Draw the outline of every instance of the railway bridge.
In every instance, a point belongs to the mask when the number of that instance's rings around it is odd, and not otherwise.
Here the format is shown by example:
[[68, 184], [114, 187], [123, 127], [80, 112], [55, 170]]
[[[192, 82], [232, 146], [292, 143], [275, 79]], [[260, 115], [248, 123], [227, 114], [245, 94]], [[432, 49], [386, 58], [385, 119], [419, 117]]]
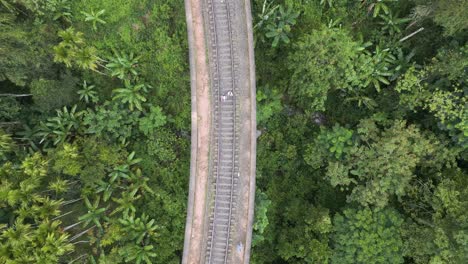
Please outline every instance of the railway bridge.
[[254, 206], [256, 141], [256, 123], [255, 74], [252, 26], [250, 0], [185, 0], [190, 56], [192, 107], [192, 124], [190, 182], [183, 258], [182, 263], [216, 263], [249, 263]]

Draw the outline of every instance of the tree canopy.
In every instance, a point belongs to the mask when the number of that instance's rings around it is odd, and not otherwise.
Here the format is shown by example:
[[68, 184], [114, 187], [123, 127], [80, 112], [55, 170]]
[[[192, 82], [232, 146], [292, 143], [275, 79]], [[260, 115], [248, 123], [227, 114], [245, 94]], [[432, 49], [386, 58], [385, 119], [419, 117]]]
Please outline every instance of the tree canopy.
[[[468, 46], [468, 2], [461, 0], [430, 1], [422, 0], [253, 0], [252, 4], [257, 84], [257, 189], [251, 263], [374, 263], [437, 264], [468, 263], [468, 178], [467, 163], [468, 129], [467, 90]], [[183, 245], [190, 160], [190, 81], [184, 0], [0, 0], [0, 263], [180, 263]]]

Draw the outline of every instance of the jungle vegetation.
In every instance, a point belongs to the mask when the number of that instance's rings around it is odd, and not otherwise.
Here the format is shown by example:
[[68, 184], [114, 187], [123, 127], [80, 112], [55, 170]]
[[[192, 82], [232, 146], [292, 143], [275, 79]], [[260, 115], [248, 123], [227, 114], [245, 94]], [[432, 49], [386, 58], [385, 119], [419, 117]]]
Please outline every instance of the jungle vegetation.
[[[258, 147], [257, 152], [257, 186], [252, 263], [360, 263], [457, 264], [468, 263], [468, 85], [468, 2], [463, 0], [253, 0], [253, 7], [257, 86]], [[187, 38], [183, 0], [0, 0], [0, 263], [180, 263], [183, 245], [190, 158], [190, 91]]]

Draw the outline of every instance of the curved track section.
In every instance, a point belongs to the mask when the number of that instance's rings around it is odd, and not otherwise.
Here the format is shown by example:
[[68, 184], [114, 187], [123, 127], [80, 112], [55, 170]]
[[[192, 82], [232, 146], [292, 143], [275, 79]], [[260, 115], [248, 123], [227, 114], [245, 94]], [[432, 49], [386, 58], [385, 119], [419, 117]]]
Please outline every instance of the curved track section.
[[255, 79], [250, 4], [249, 0], [186, 0], [187, 25], [189, 38], [192, 94], [192, 145], [190, 187], [183, 259], [182, 263], [249, 263], [254, 204], [256, 137]]

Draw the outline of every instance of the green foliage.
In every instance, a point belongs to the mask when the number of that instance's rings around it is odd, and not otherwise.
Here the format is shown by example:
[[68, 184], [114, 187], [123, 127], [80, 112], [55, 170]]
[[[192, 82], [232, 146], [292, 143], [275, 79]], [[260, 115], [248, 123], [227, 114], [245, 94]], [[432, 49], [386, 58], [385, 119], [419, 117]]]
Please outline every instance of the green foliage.
[[419, 72], [412, 66], [402, 77], [398, 82], [395, 88], [396, 91], [400, 94], [399, 98], [400, 102], [400, 106], [409, 109], [407, 110], [415, 111], [419, 108], [423, 107], [426, 99], [430, 96], [429, 92], [424, 84], [422, 80], [424, 73]]
[[370, 12], [368, 13], [372, 12], [374, 18], [376, 17], [383, 12], [384, 14], [388, 14], [390, 13], [390, 9], [389, 4], [391, 2], [399, 1], [397, 0], [364, 0], [363, 3], [363, 5], [367, 5], [367, 10]]
[[360, 87], [365, 88], [371, 85], [380, 93], [381, 88], [381, 84], [390, 85], [388, 78], [394, 74], [391, 67], [395, 59], [395, 57], [391, 54], [390, 49], [381, 49], [378, 45], [374, 52], [370, 55], [363, 52], [359, 57], [359, 64], [362, 66], [358, 68], [356, 77], [351, 75], [350, 82], [353, 85]]
[[343, 29], [329, 28], [322, 28], [304, 36], [300, 39], [295, 48], [295, 52], [290, 55], [288, 64], [289, 68], [292, 72], [291, 81], [289, 92], [296, 100], [300, 106], [312, 112], [317, 111], [323, 111], [328, 92], [335, 89], [344, 89], [347, 85], [346, 80], [353, 68], [353, 61], [357, 56], [358, 43], [354, 42], [347, 32]]
[[[80, 179], [86, 187], [93, 187], [93, 193], [101, 191], [95, 187], [109, 172], [112, 168], [124, 161], [124, 154], [122, 153], [122, 149], [113, 144], [110, 144], [104, 140], [100, 140], [94, 137], [82, 139], [77, 140], [80, 147], [79, 159], [82, 164], [81, 168], [81, 172], [79, 175]], [[107, 201], [111, 197], [109, 196], [106, 200], [104, 196], [104, 201]], [[106, 187], [111, 185], [105, 184]]]
[[271, 204], [271, 200], [269, 200], [267, 195], [259, 190], [256, 191], [255, 206], [255, 211], [254, 215], [255, 217], [253, 226], [253, 230], [252, 247], [254, 247], [265, 239], [263, 235], [264, 232], [269, 223], [268, 219], [267, 214], [268, 209]]
[[434, 21], [439, 24], [443, 26], [445, 30], [444, 33], [447, 35], [453, 35], [460, 32], [466, 31], [468, 28], [468, 17], [465, 11], [468, 9], [468, 5], [466, 1], [460, 0], [453, 0], [451, 1], [438, 1], [434, 4], [436, 7], [434, 13]]
[[[37, 220], [43, 219], [47, 212], [55, 217], [65, 205], [73, 208], [59, 216], [67, 226], [59, 225], [58, 230], [70, 230], [75, 235], [64, 240], [80, 245], [63, 253], [58, 249], [47, 259], [33, 259], [36, 248], [48, 252], [40, 247], [44, 243], [33, 241], [29, 251], [18, 248], [28, 254], [23, 260], [18, 254], [0, 262], [49, 263], [87, 262], [94, 263], [178, 263], [183, 237], [185, 202], [189, 154], [186, 136], [190, 126], [190, 102], [188, 64], [186, 60], [187, 45], [183, 1], [107, 1], [28, 0], [22, 1], [1, 1], [2, 15], [0, 21], [0, 91], [6, 94], [33, 94], [34, 106], [27, 98], [18, 100], [2, 99], [2, 110], [6, 121], [20, 121], [26, 125], [24, 131], [15, 131], [21, 127], [8, 123], [8, 132], [12, 132], [20, 147], [9, 159], [24, 155], [25, 143], [48, 154], [49, 164], [41, 167], [39, 161], [24, 163], [29, 174], [40, 173], [41, 183], [32, 181], [31, 187], [23, 192], [10, 180], [3, 185], [4, 176], [2, 172], [1, 205], [5, 202], [11, 209], [0, 209], [0, 223], [12, 222], [14, 208], [35, 230]], [[140, 162], [131, 149], [140, 142], [148, 146], [144, 169], [137, 167]], [[59, 199], [70, 200], [65, 202], [37, 197], [33, 192]], [[78, 79], [85, 80], [83, 87], [76, 87]], [[147, 90], [149, 84], [157, 85], [158, 90]], [[130, 84], [119, 90], [114, 88], [124, 85], [127, 80]], [[73, 86], [65, 82], [66, 77], [73, 81]], [[16, 171], [17, 178], [28, 178]], [[145, 208], [146, 216], [140, 213], [141, 208]], [[7, 15], [3, 15], [3, 7], [8, 9]], [[63, 64], [74, 69], [64, 70]], [[57, 114], [51, 114], [51, 109], [57, 109]], [[80, 222], [88, 225], [84, 231]], [[99, 57], [111, 58], [106, 62]], [[54, 64], [52, 58], [63, 65]], [[71, 22], [71, 12], [76, 16]], [[101, 10], [113, 10], [104, 14]], [[82, 203], [77, 197], [85, 197]], [[76, 106], [78, 98], [83, 101]], [[109, 101], [113, 94], [116, 100]], [[69, 14], [65, 12], [71, 6]]]
[[80, 174], [82, 170], [82, 165], [79, 154], [78, 146], [65, 143], [59, 148], [55, 152], [53, 156], [55, 156], [54, 161], [53, 170], [57, 172], [72, 176], [76, 176]]
[[410, 68], [402, 79], [397, 83], [396, 89], [400, 94], [400, 104], [415, 112], [419, 109], [425, 109], [431, 112], [438, 121], [441, 129], [448, 131], [449, 136], [459, 145], [466, 148], [468, 143], [467, 138], [468, 133], [466, 122], [467, 117], [466, 106], [466, 89], [464, 89], [466, 82], [464, 70], [468, 66], [466, 58], [468, 54], [468, 49], [466, 45], [442, 51], [432, 60], [432, 64], [427, 69], [418, 71], [414, 68]]
[[92, 9], [89, 13], [85, 12], [82, 11], [81, 13], [86, 16], [84, 21], [93, 23], [92, 24], [92, 27], [94, 31], [97, 31], [97, 23], [102, 24], [106, 24], [106, 22], [101, 18], [100, 18], [105, 12], [105, 10], [104, 9], [97, 12], [94, 12]]
[[78, 220], [83, 221], [84, 225], [86, 226], [92, 223], [102, 230], [102, 226], [101, 221], [104, 220], [108, 220], [110, 219], [105, 216], [105, 211], [108, 209], [99, 207], [100, 200], [100, 196], [99, 195], [93, 203], [92, 204], [86, 196], [84, 200], [87, 208], [87, 213], [81, 216], [80, 216]]
[[405, 195], [411, 180], [415, 177], [414, 173], [417, 166], [436, 153], [439, 143], [431, 140], [424, 136], [416, 126], [408, 125], [403, 121], [395, 121], [391, 126], [380, 130], [375, 121], [371, 120], [362, 120], [357, 129], [360, 145], [356, 145], [349, 149], [343, 161], [330, 160], [326, 177], [333, 186], [340, 186], [353, 189], [347, 201], [356, 201], [363, 205], [374, 205], [380, 207], [386, 206], [391, 196], [401, 197]]
[[150, 112], [145, 116], [140, 118], [139, 121], [139, 129], [144, 135], [148, 136], [153, 133], [156, 128], [163, 126], [166, 124], [166, 117], [163, 113], [161, 108], [156, 106], [151, 106], [150, 108]]
[[438, 254], [433, 259], [434, 263], [436, 259], [450, 263], [464, 262], [468, 257], [468, 251], [466, 246], [468, 242], [467, 229], [468, 231], [468, 214], [466, 211], [468, 204], [467, 175], [460, 172], [456, 171], [440, 183], [435, 191], [435, 195], [433, 205], [435, 212], [433, 216], [433, 220], [436, 225], [436, 234], [434, 243], [438, 248]]
[[[278, 253], [283, 259], [291, 263], [327, 263], [331, 256], [331, 251], [328, 245], [328, 235], [332, 230], [332, 225], [328, 210], [322, 208], [308, 207], [306, 214], [300, 213], [302, 205], [297, 204], [293, 204], [293, 206], [286, 209], [286, 213], [293, 226], [289, 228], [288, 233], [281, 233], [279, 238]], [[300, 215], [304, 215], [302, 219], [293, 220]]]
[[132, 131], [136, 129], [136, 126], [140, 113], [134, 111], [132, 112], [122, 108], [118, 103], [106, 102], [102, 105], [98, 106], [93, 110], [89, 108], [83, 118], [83, 123], [86, 128], [86, 133], [93, 134], [111, 140], [116, 140], [123, 143], [132, 135]]
[[467, 241], [465, 234], [467, 229], [466, 220], [468, 216], [465, 209], [468, 201], [466, 198], [466, 174], [458, 169], [450, 169], [445, 171], [440, 175], [444, 177], [438, 186], [430, 183], [424, 183], [424, 187], [416, 188], [413, 197], [404, 201], [405, 206], [405, 210], [410, 212], [414, 222], [407, 223], [404, 227], [403, 237], [405, 238], [405, 255], [409, 258], [413, 259], [415, 263], [460, 263], [465, 261], [468, 257], [468, 253], [465, 246]]
[[100, 59], [97, 54], [97, 49], [91, 46], [87, 46], [83, 38], [83, 33], [79, 32], [75, 32], [75, 30], [72, 26], [67, 29], [61, 31], [57, 34], [63, 39], [58, 45], [54, 46], [54, 62], [64, 63], [68, 67], [72, 67], [72, 65], [84, 70], [90, 70], [97, 71], [98, 63]]
[[17, 100], [13, 98], [9, 97], [0, 97], [0, 121], [4, 121], [15, 120], [19, 117], [19, 112], [21, 111], [21, 107]]
[[320, 4], [322, 5], [326, 5], [330, 8], [334, 7], [333, 6], [334, 0], [320, 0]]
[[38, 107], [42, 111], [46, 112], [66, 105], [70, 105], [77, 100], [76, 91], [77, 93], [77, 79], [69, 74], [63, 76], [63, 80], [47, 80], [43, 79], [35, 80], [31, 83], [31, 93], [33, 97], [34, 102]]
[[268, 23], [265, 28], [266, 31], [265, 36], [273, 39], [272, 47], [277, 47], [282, 41], [287, 45], [290, 41], [288, 36], [290, 33], [292, 25], [293, 27], [296, 23], [296, 19], [299, 15], [299, 13], [295, 12], [290, 9], [284, 10], [283, 6], [280, 5], [272, 15], [272, 18], [268, 18]]
[[119, 99], [122, 104], [127, 104], [131, 112], [135, 108], [141, 111], [143, 110], [142, 103], [147, 100], [144, 94], [148, 92], [148, 85], [142, 84], [138, 84], [134, 85], [129, 82], [131, 81], [125, 80], [125, 88], [119, 88], [114, 90], [115, 96], [114, 95], [113, 100]]
[[6, 159], [5, 158], [7, 153], [11, 151], [14, 145], [13, 140], [12, 140], [10, 135], [6, 133], [2, 130], [0, 128], [0, 160]]
[[2, 248], [2, 253], [0, 256], [0, 260], [5, 263], [23, 262], [24, 263], [58, 263], [63, 256], [73, 251], [74, 247], [68, 240], [70, 236], [59, 229], [60, 221], [42, 222], [34, 229], [31, 224], [24, 223], [22, 220], [17, 220], [14, 224], [1, 232], [0, 237], [0, 245]]
[[322, 130], [322, 131], [317, 138], [317, 145], [328, 150], [336, 159], [340, 159], [344, 153], [346, 153], [350, 150], [353, 143], [352, 141], [353, 131], [340, 126], [336, 123], [331, 131]]
[[269, 87], [265, 87], [265, 93], [258, 89], [256, 99], [259, 106], [257, 113], [257, 124], [265, 124], [269, 118], [276, 114], [280, 112], [283, 108], [281, 101], [282, 97], [278, 90], [274, 89], [269, 89]]
[[67, 192], [68, 190], [69, 181], [58, 178], [54, 181], [51, 181], [48, 187], [50, 187], [48, 188], [56, 193], [56, 195], [62, 194]]
[[96, 103], [99, 101], [99, 98], [96, 91], [94, 90], [95, 86], [93, 85], [88, 85], [86, 81], [84, 81], [83, 84], [82, 89], [77, 92], [80, 97], [80, 100], [84, 100], [87, 103], [91, 103], [89, 102]]
[[16, 16], [13, 14], [0, 11], [0, 81], [8, 80], [19, 86], [24, 86], [26, 83], [27, 77], [31, 71], [30, 68], [31, 59], [34, 58], [33, 52], [30, 48], [31, 42], [28, 38], [28, 35], [24, 27], [16, 24]]
[[[324, 162], [327, 158], [331, 158], [341, 160], [344, 154], [347, 154], [354, 144], [352, 137], [353, 137], [353, 131], [346, 128], [342, 127], [338, 124], [335, 124], [332, 129], [321, 129], [321, 131], [313, 142], [307, 145], [307, 148], [304, 155], [304, 159], [307, 164], [317, 169], [324, 166]], [[337, 169], [336, 164], [332, 164], [335, 165], [335, 169]]]
[[10, 11], [19, 12], [26, 10], [30, 14], [32, 14], [35, 18], [35, 23], [42, 23], [46, 20], [56, 20], [63, 19], [69, 23], [72, 16], [70, 6], [70, 0], [5, 0], [1, 2], [6, 4], [10, 7]]
[[262, 235], [264, 239], [258, 242], [253, 249], [252, 263], [259, 263], [327, 263], [331, 255], [331, 251], [328, 245], [331, 228], [331, 222], [328, 208], [317, 206], [316, 201], [330, 199], [330, 203], [339, 206], [343, 201], [343, 197], [335, 197], [335, 191], [330, 188], [326, 189], [327, 184], [323, 180], [321, 172], [312, 170], [301, 160], [307, 140], [307, 136], [313, 133], [310, 117], [306, 115], [297, 114], [289, 116], [283, 112], [271, 117], [268, 128], [259, 138], [257, 153], [258, 157], [257, 170], [257, 186], [267, 194], [271, 204], [268, 208], [267, 215], [268, 222]]
[[124, 256], [127, 263], [131, 261], [135, 261], [136, 264], [143, 263], [151, 264], [152, 263], [150, 259], [152, 257], [156, 257], [157, 255], [154, 251], [154, 246], [152, 245], [141, 246], [137, 245], [132, 245], [134, 246], [128, 246], [122, 249], [123, 250], [119, 253]]
[[468, 101], [466, 91], [462, 91], [461, 89], [455, 88], [454, 92], [440, 91], [436, 91], [429, 100], [428, 105], [429, 110], [439, 119], [443, 128], [449, 131], [449, 135], [459, 144], [464, 148], [468, 147], [468, 109], [466, 108]]
[[138, 61], [142, 58], [139, 56], [135, 57], [133, 53], [128, 54], [118, 54], [116, 51], [115, 57], [110, 58], [110, 62], [106, 66], [111, 70], [111, 76], [116, 76], [122, 80], [132, 80], [138, 78], [138, 73], [136, 69], [138, 66]]
[[364, 208], [362, 209], [348, 209], [344, 210], [343, 214], [336, 214], [333, 220], [334, 233], [333, 238], [334, 251], [333, 252], [332, 263], [404, 263], [402, 252], [403, 243], [401, 237], [401, 228], [403, 220], [400, 214], [395, 211], [390, 209], [378, 210]]
[[60, 208], [62, 201], [52, 199], [47, 192], [41, 191], [42, 185], [47, 180], [47, 160], [38, 153], [24, 159], [21, 165], [8, 162], [4, 164], [0, 167], [0, 208], [2, 212], [6, 212], [10, 218], [8, 224], [3, 226], [0, 232], [0, 246], [3, 250], [0, 254], [0, 261], [7, 263], [13, 263], [19, 261], [30, 263], [59, 263], [62, 258], [67, 254], [73, 251], [74, 247], [69, 240], [69, 234], [65, 233], [61, 227], [61, 221], [53, 219], [60, 214]]
[[77, 133], [81, 127], [82, 119], [83, 112], [76, 112], [77, 107], [75, 104], [70, 110], [66, 107], [63, 107], [63, 110], [56, 110], [56, 116], [47, 119], [47, 122], [41, 124], [39, 135], [42, 137], [40, 143], [45, 143], [46, 147], [51, 141], [55, 146], [66, 141], [66, 140], [70, 140], [70, 137]]
[[[255, 0], [253, 6], [256, 63], [258, 127], [262, 130], [257, 147], [257, 201], [252, 263], [401, 263], [403, 257], [407, 263], [465, 263], [467, 258], [466, 173], [466, 40], [465, 3], [460, 1], [324, 0]], [[179, 263], [183, 245], [190, 151], [190, 87], [187, 54], [186, 23], [182, 0], [131, 1], [125, 0], [0, 0], [0, 94], [33, 94], [22, 98], [0, 97], [0, 139], [0, 263]], [[425, 29], [411, 37], [420, 27]]]
[[393, 14], [390, 12], [387, 14], [379, 15], [379, 16], [383, 21], [378, 24], [382, 24], [382, 29], [387, 32], [392, 36], [401, 33], [402, 27], [405, 24], [410, 21], [412, 20], [408, 18], [399, 18], [397, 14]]

